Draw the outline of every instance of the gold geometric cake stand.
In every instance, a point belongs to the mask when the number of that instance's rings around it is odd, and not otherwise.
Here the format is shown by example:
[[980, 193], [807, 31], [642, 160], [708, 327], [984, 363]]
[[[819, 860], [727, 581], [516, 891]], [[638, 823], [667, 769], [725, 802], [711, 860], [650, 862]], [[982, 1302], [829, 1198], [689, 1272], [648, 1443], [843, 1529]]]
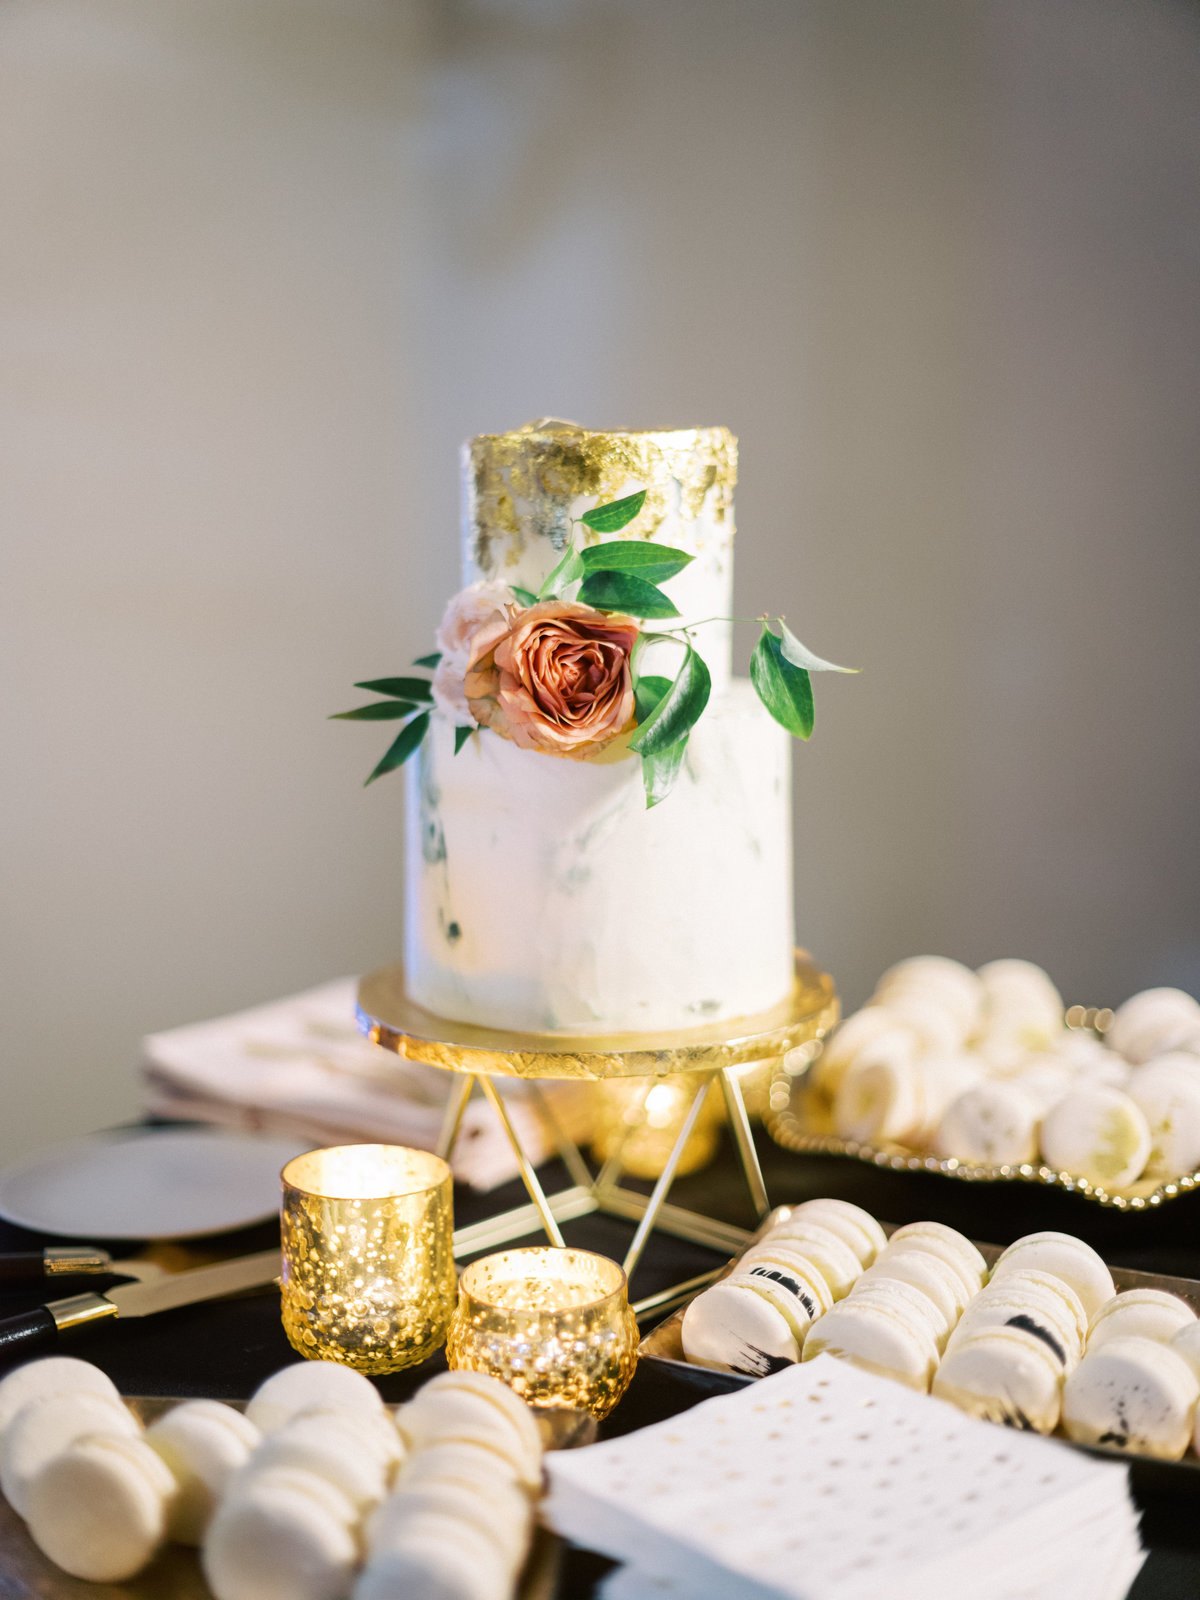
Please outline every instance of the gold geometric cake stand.
[[[700, 1213], [669, 1205], [667, 1198], [683, 1152], [713, 1081], [719, 1079], [737, 1152], [758, 1220], [767, 1214], [769, 1204], [739, 1081], [741, 1071], [820, 1037], [838, 1020], [839, 1006], [832, 979], [817, 968], [805, 951], [796, 951], [794, 987], [783, 1002], [759, 1014], [682, 1032], [587, 1037], [521, 1033], [487, 1029], [438, 1017], [415, 1004], [407, 994], [401, 965], [384, 968], [361, 979], [358, 994], [358, 1026], [371, 1040], [405, 1058], [442, 1068], [453, 1074], [437, 1151], [446, 1160], [452, 1153], [469, 1098], [478, 1090], [489, 1102], [514, 1152], [530, 1203], [455, 1231], [455, 1254], [461, 1257], [508, 1244], [541, 1227], [553, 1245], [563, 1245], [560, 1223], [598, 1212], [637, 1224], [622, 1266], [630, 1277], [654, 1229], [731, 1254], [751, 1237], [746, 1231]], [[574, 1140], [559, 1126], [537, 1080], [599, 1081], [618, 1077], [644, 1080], [626, 1115], [622, 1137], [604, 1165], [594, 1174]], [[621, 1185], [624, 1150], [646, 1118], [646, 1100], [657, 1079], [679, 1072], [694, 1075], [696, 1092], [651, 1195]], [[524, 1079], [531, 1102], [544, 1122], [573, 1182], [547, 1196], [493, 1080], [502, 1077]], [[706, 1274], [634, 1304], [635, 1314], [662, 1309], [712, 1275]]]

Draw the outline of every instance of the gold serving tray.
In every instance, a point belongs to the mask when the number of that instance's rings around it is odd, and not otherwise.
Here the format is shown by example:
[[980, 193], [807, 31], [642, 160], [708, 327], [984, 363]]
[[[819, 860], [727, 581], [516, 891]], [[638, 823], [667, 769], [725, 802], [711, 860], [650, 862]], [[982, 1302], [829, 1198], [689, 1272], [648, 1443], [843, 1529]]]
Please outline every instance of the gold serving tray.
[[[67, 1575], [37, 1548], [17, 1513], [0, 1496], [0, 1593], [4, 1600], [213, 1600], [194, 1548], [169, 1543], [151, 1565], [135, 1578], [122, 1583], [93, 1583]], [[562, 1545], [557, 1536], [536, 1524], [533, 1541], [514, 1600], [553, 1600], [557, 1590]], [[571, 1448], [593, 1441], [596, 1430], [595, 1419], [584, 1413], [566, 1410], [537, 1413], [545, 1449]], [[126, 1397], [126, 1404], [145, 1426], [184, 1402], [180, 1398]], [[245, 1402], [233, 1402], [234, 1409], [245, 1410]]]
[[[686, 1303], [642, 1339], [638, 1349], [639, 1359], [709, 1393], [727, 1392], [760, 1380], [750, 1376], [707, 1368], [687, 1362], [683, 1352], [681, 1329]], [[1164, 1461], [1107, 1447], [1078, 1445], [1059, 1432], [1051, 1436], [1069, 1447], [1109, 1459], [1114, 1458], [1137, 1465], [1150, 1474], [1154, 1487], [1174, 1491], [1184, 1488], [1192, 1495], [1200, 1488], [1200, 1459], [1190, 1455], [1178, 1461]], [[1181, 1297], [1200, 1315], [1200, 1280], [1114, 1267], [1109, 1268], [1118, 1291], [1145, 1287], [1165, 1291]], [[776, 1225], [790, 1216], [795, 1207], [779, 1206], [768, 1215], [748, 1243], [711, 1282], [719, 1281], [735, 1270], [743, 1255], [762, 1239]], [[1002, 1247], [973, 1240], [990, 1267], [1002, 1252]], [[885, 1232], [890, 1234], [896, 1225], [882, 1223]]]
[[[818, 1048], [802, 1071], [792, 1078], [786, 1104], [766, 1116], [766, 1127], [774, 1142], [794, 1153], [843, 1155], [890, 1171], [932, 1173], [967, 1182], [1022, 1182], [1076, 1194], [1095, 1204], [1123, 1212], [1151, 1211], [1200, 1187], [1200, 1170], [1166, 1179], [1148, 1177], [1122, 1189], [1107, 1189], [1077, 1174], [1058, 1171], [1044, 1164], [978, 1165], [952, 1158], [944, 1158], [897, 1143], [870, 1144], [841, 1138], [834, 1132], [830, 1099], [813, 1081]], [[1065, 1014], [1068, 1028], [1102, 1034], [1113, 1013], [1108, 1009], [1073, 1007]], [[780, 1076], [775, 1083], [783, 1087], [786, 1081]]]
[[821, 1037], [836, 1022], [839, 1012], [833, 980], [813, 963], [807, 952], [797, 950], [793, 989], [784, 1001], [762, 1013], [689, 1030], [661, 1033], [588, 1036], [523, 1033], [478, 1027], [438, 1016], [413, 1003], [407, 993], [401, 964], [376, 971], [361, 980], [358, 993], [359, 1027], [375, 1042], [403, 1057], [459, 1073], [538, 1079], [598, 1080], [730, 1068], [781, 1057], [789, 1050]]

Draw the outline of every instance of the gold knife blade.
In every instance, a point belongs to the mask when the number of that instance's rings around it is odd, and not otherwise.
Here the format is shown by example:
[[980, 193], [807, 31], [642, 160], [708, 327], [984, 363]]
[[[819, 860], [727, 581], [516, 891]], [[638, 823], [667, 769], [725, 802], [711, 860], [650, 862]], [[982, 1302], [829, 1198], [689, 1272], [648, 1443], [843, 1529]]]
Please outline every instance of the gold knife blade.
[[91, 1293], [49, 1302], [46, 1307], [59, 1330], [108, 1316], [140, 1317], [265, 1285], [277, 1278], [281, 1271], [281, 1253], [276, 1249], [178, 1273], [164, 1273], [150, 1281], [121, 1284], [100, 1294]]

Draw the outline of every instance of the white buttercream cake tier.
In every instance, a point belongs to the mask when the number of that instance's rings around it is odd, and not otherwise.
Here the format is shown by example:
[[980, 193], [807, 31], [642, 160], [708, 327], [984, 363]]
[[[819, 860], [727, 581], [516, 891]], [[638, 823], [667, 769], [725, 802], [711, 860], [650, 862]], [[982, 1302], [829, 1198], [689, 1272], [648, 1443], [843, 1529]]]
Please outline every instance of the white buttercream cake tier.
[[454, 728], [438, 714], [417, 757], [409, 763], [405, 938], [406, 985], [412, 1000], [437, 1015], [482, 1026], [568, 1035], [684, 1029], [762, 1012], [788, 995], [793, 979], [789, 736], [764, 710], [749, 682], [737, 681], [713, 698], [691, 735], [684, 767], [670, 796], [647, 811], [639, 759], [627, 753], [614, 760], [577, 761], [524, 750], [484, 729], [454, 755]]

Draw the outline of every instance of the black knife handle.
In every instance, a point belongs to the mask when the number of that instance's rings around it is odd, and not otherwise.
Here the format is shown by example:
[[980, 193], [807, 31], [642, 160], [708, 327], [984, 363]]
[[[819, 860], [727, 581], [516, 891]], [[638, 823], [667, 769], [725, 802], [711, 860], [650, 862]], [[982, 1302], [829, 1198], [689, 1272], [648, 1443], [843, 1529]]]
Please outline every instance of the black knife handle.
[[57, 1347], [58, 1327], [53, 1314], [43, 1306], [23, 1313], [0, 1319], [0, 1366], [13, 1365], [35, 1355], [51, 1351]]
[[0, 1254], [0, 1285], [36, 1283], [44, 1282], [46, 1275], [45, 1255], [43, 1251], [23, 1251]]

